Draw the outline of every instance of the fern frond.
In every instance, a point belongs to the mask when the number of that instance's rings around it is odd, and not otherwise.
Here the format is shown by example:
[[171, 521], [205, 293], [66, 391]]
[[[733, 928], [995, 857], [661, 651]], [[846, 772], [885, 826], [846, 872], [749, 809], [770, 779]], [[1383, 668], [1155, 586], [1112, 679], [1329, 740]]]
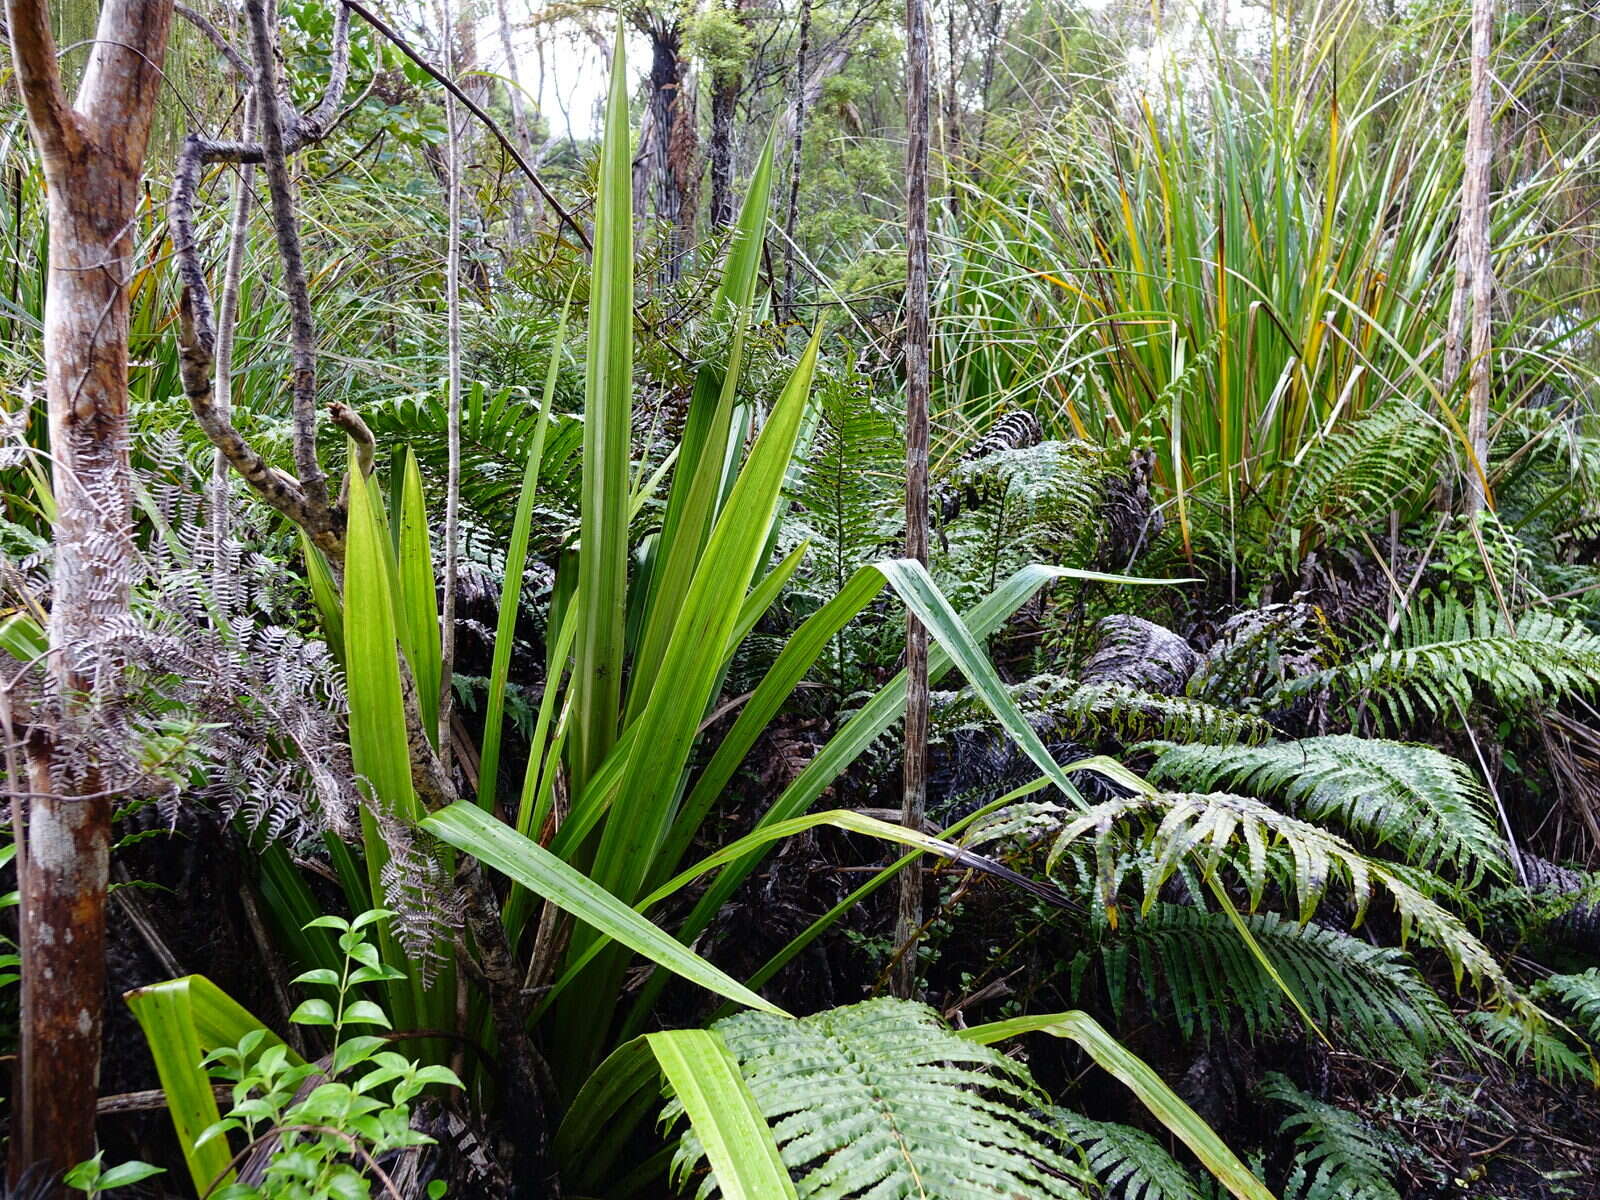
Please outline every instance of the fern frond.
[[1476, 885], [1486, 872], [1504, 880], [1509, 874], [1507, 853], [1486, 790], [1466, 765], [1428, 746], [1340, 735], [1246, 747], [1221, 747], [1156, 743], [1157, 759], [1148, 773], [1151, 782], [1205, 790], [1226, 789], [1293, 804], [1306, 819], [1332, 823], [1376, 847], [1392, 843], [1411, 862], [1434, 870], [1447, 865], [1470, 885]]
[[[1093, 1178], [1051, 1146], [1056, 1132], [1038, 1114], [1046, 1100], [1022, 1065], [995, 1050], [959, 1038], [925, 1005], [883, 998], [794, 1020], [749, 1011], [716, 1023], [779, 1145], [801, 1198], [937, 1196], [944, 1200], [987, 1200], [998, 1195], [1082, 1200]], [[678, 1156], [684, 1166], [699, 1159], [699, 1147], [687, 1136]]]
[[1528, 1066], [1542, 1078], [1560, 1084], [1584, 1080], [1600, 1088], [1600, 1064], [1587, 1050], [1575, 1048], [1560, 1032], [1561, 1026], [1537, 1012], [1507, 1011], [1480, 1011], [1469, 1014], [1467, 1021], [1489, 1049], [1508, 1062]]
[[1371, 513], [1390, 511], [1431, 487], [1434, 465], [1444, 447], [1442, 430], [1407, 404], [1397, 402], [1372, 411], [1328, 438], [1308, 444], [1292, 475], [1293, 483], [1277, 518], [1278, 533], [1266, 544], [1277, 544], [1293, 563], [1315, 542], [1326, 540], [1328, 535], [1364, 521]]
[[[516, 388], [503, 388], [491, 391], [475, 384], [461, 415], [461, 484], [463, 505], [495, 526], [515, 503], [535, 434], [539, 408], [537, 397]], [[448, 464], [447, 421], [443, 398], [431, 391], [405, 396], [387, 397], [364, 408], [362, 416], [382, 445], [411, 445], [424, 468], [438, 477], [444, 476]], [[555, 511], [574, 512], [581, 471], [582, 420], [553, 410], [542, 456], [539, 480], [539, 498], [548, 518]], [[536, 515], [535, 529], [542, 523]]]
[[[1092, 741], [1106, 736], [1128, 744], [1152, 740], [1228, 744], [1265, 742], [1272, 734], [1272, 727], [1260, 718], [1187, 697], [1166, 696], [1115, 683], [1081, 683], [1059, 675], [1043, 674], [1009, 687], [1011, 697], [1046, 743], [1055, 740]], [[993, 719], [986, 705], [969, 693], [935, 695], [934, 737], [946, 736], [958, 729], [988, 727]]]
[[1591, 1043], [1600, 1045], [1600, 968], [1591, 968], [1579, 974], [1553, 975], [1535, 984], [1530, 990], [1530, 996], [1537, 1001], [1553, 999], [1568, 1011]]
[[[1401, 951], [1373, 945], [1335, 929], [1312, 924], [1301, 925], [1269, 911], [1242, 917], [1257, 946], [1305, 1005], [1319, 1025], [1363, 1053], [1420, 1067], [1443, 1045], [1465, 1050], [1468, 1041], [1453, 1015]], [[1279, 986], [1267, 974], [1226, 915], [1178, 904], [1156, 903], [1141, 919], [1125, 922], [1102, 938], [1100, 955], [1113, 1008], [1122, 1009], [1131, 967], [1142, 979], [1147, 1003], [1167, 1003], [1185, 1038], [1243, 1026], [1250, 1035], [1282, 1028], [1298, 1020]]]
[[1420, 602], [1404, 614], [1393, 644], [1345, 664], [1289, 681], [1276, 690], [1281, 701], [1324, 688], [1351, 700], [1365, 699], [1382, 725], [1395, 730], [1469, 705], [1477, 692], [1502, 708], [1514, 708], [1540, 698], [1551, 699], [1567, 694], [1592, 695], [1600, 678], [1600, 637], [1580, 624], [1540, 610], [1524, 614], [1513, 628], [1500, 611], [1482, 597], [1472, 609], [1446, 598]]
[[1051, 849], [1047, 872], [1075, 842], [1092, 834], [1101, 904], [1109, 910], [1135, 856], [1123, 852], [1129, 841], [1112, 836], [1119, 825], [1132, 825], [1131, 844], [1148, 852], [1143, 882], [1146, 908], [1153, 904], [1160, 888], [1192, 853], [1209, 869], [1226, 863], [1248, 888], [1250, 910], [1258, 909], [1269, 878], [1269, 859], [1280, 859], [1289, 865], [1275, 881], [1298, 900], [1300, 922], [1310, 921], [1332, 881], [1341, 881], [1354, 903], [1356, 924], [1360, 924], [1376, 883], [1388, 894], [1399, 917], [1402, 944], [1415, 934], [1447, 957], [1459, 987], [1464, 976], [1489, 987], [1510, 1002], [1526, 1004], [1488, 948], [1470, 933], [1463, 921], [1426, 894], [1418, 870], [1367, 858], [1338, 836], [1308, 822], [1283, 814], [1254, 798], [1222, 793], [1184, 793], [1132, 796], [1097, 804], [1066, 823]]
[[818, 418], [809, 454], [803, 463], [794, 497], [798, 507], [796, 533], [810, 538], [813, 548], [809, 571], [820, 578], [829, 596], [838, 591], [858, 567], [875, 557], [882, 543], [896, 533], [899, 510], [896, 481], [903, 466], [903, 443], [893, 414], [875, 402], [869, 388], [848, 385], [848, 380], [818, 380], [813, 392]]
[[1029, 562], [1038, 561], [1081, 567], [1093, 559], [1106, 471], [1101, 450], [1086, 443], [1051, 441], [1014, 448], [1000, 449], [958, 464], [951, 478], [964, 494], [966, 503], [942, 533], [947, 549], [935, 566], [954, 582], [991, 590], [1000, 579]]
[[1069, 1140], [1079, 1146], [1089, 1167], [1111, 1200], [1202, 1200], [1202, 1194], [1187, 1170], [1179, 1163], [1148, 1133], [1122, 1124], [1092, 1120], [1068, 1109], [1053, 1108], [1048, 1115]]
[[1280, 1073], [1272, 1072], [1264, 1077], [1260, 1089], [1265, 1098], [1294, 1110], [1279, 1126], [1279, 1133], [1293, 1133], [1298, 1150], [1295, 1166], [1282, 1193], [1289, 1200], [1401, 1200], [1391, 1178], [1391, 1166], [1404, 1148], [1397, 1137], [1368, 1125], [1352, 1113], [1306, 1094]]

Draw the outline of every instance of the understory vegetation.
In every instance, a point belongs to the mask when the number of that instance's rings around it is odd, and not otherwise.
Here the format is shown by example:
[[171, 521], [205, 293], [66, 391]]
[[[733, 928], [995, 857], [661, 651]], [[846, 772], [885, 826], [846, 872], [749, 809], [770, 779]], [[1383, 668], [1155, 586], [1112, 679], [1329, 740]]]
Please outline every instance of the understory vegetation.
[[[0, 1005], [10, 1196], [379, 1197], [1070, 1198], [1074, 1200], [1375, 1200], [1600, 1196], [1600, 496], [1599, 350], [1600, 22], [1585, 5], [1152, 6], [1001, 0], [931, 6], [932, 100], [894, 7], [865, 0], [528, 5], [8, 0], [0, 98], [0, 775], [6, 782]], [[131, 219], [78, 220], [71, 164], [111, 162], [122, 135], [94, 115], [124, 51], [156, 80], [123, 190]], [[906, 199], [907, 88], [933, 115], [925, 311]], [[87, 319], [71, 274], [112, 280]]]

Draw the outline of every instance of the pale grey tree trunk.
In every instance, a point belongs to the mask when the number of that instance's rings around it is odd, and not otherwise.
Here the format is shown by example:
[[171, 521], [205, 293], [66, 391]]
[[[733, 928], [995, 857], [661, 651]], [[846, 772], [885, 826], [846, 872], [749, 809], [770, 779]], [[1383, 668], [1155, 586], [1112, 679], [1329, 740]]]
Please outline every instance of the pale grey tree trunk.
[[[928, 550], [928, 463], [930, 372], [929, 255], [928, 237], [929, 33], [925, 0], [907, 0], [907, 260], [905, 362], [907, 411], [906, 557], [926, 563]], [[902, 824], [920, 831], [925, 811], [928, 708], [927, 631], [913, 613], [907, 612], [907, 706], [904, 739]], [[901, 952], [892, 979], [895, 995], [913, 997], [917, 983], [917, 943], [922, 920], [922, 871], [914, 865], [902, 878], [896, 940]]]
[[[1490, 248], [1490, 191], [1492, 167], [1492, 125], [1489, 66], [1493, 34], [1493, 0], [1473, 0], [1471, 26], [1470, 85], [1456, 276], [1445, 339], [1444, 386], [1451, 389], [1459, 381], [1465, 353], [1468, 372], [1468, 416], [1466, 432], [1472, 460], [1467, 463], [1464, 509], [1471, 514], [1482, 511], [1487, 502], [1488, 421], [1491, 383], [1491, 332], [1493, 281]], [[1471, 317], [1469, 338], [1467, 320], [1469, 308]]]

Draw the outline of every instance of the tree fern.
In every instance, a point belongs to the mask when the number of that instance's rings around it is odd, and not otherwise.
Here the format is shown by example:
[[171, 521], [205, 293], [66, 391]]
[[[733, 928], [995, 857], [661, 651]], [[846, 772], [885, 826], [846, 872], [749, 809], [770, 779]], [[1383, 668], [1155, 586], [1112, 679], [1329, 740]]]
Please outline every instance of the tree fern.
[[[1242, 918], [1257, 946], [1328, 1034], [1368, 1055], [1420, 1069], [1440, 1047], [1467, 1048], [1467, 1039], [1449, 1010], [1401, 951], [1372, 945], [1333, 928], [1294, 922], [1268, 911]], [[1178, 904], [1157, 903], [1143, 916], [1102, 932], [1099, 956], [1113, 1008], [1123, 1010], [1131, 971], [1141, 980], [1146, 1004], [1167, 1005], [1186, 1038], [1243, 1026], [1251, 1036], [1291, 1025], [1298, 1019], [1279, 986], [1266, 973], [1227, 915]]]
[[[1121, 883], [1137, 861], [1147, 863], [1142, 872], [1146, 908], [1154, 903], [1159, 889], [1191, 853], [1208, 866], [1228, 865], [1247, 888], [1250, 910], [1258, 908], [1269, 879], [1298, 900], [1300, 922], [1309, 922], [1332, 882], [1340, 882], [1355, 904], [1357, 924], [1364, 914], [1376, 883], [1387, 893], [1399, 917], [1402, 941], [1415, 934], [1448, 957], [1459, 985], [1464, 976], [1492, 988], [1509, 1002], [1526, 1005], [1491, 952], [1469, 931], [1463, 921], [1429, 896], [1420, 871], [1365, 857], [1340, 837], [1249, 797], [1221, 793], [1140, 794], [1098, 804], [1065, 823], [1051, 851], [1047, 871], [1078, 841], [1092, 835], [1100, 903], [1108, 912], [1114, 908]], [[1121, 839], [1114, 835], [1121, 825], [1133, 826]], [[1127, 853], [1129, 847], [1149, 850], [1147, 855]]]
[[1202, 1195], [1188, 1171], [1149, 1133], [1121, 1124], [1093, 1120], [1068, 1109], [1056, 1108], [1049, 1111], [1050, 1118], [1070, 1141], [1079, 1146], [1090, 1169], [1099, 1181], [1108, 1200], [1202, 1200]]
[[1469, 705], [1477, 693], [1506, 709], [1569, 693], [1592, 694], [1600, 677], [1600, 637], [1577, 623], [1540, 610], [1522, 615], [1514, 629], [1499, 610], [1482, 597], [1471, 609], [1447, 598], [1423, 601], [1406, 610], [1393, 643], [1342, 665], [1293, 679], [1277, 690], [1280, 701], [1325, 688], [1353, 703], [1361, 700], [1380, 724], [1397, 730]]
[[[1047, 1102], [1022, 1065], [997, 1051], [955, 1036], [930, 1007], [905, 1001], [878, 999], [794, 1020], [749, 1011], [717, 1023], [762, 1114], [770, 1125], [801, 1198], [926, 1196], [949, 1200], [987, 1200], [998, 1195], [1081, 1199], [1094, 1180], [1053, 1145], [1056, 1131], [1040, 1113]], [[677, 1158], [682, 1171], [703, 1157], [691, 1133], [685, 1136]], [[717, 1190], [709, 1178], [700, 1190], [703, 1197]], [[681, 1111], [669, 1104], [669, 1118]]]
[[1289, 802], [1310, 821], [1329, 822], [1378, 846], [1392, 843], [1407, 860], [1431, 869], [1447, 865], [1469, 884], [1476, 884], [1486, 871], [1501, 879], [1508, 876], [1507, 852], [1486, 791], [1469, 767], [1428, 746], [1335, 735], [1252, 747], [1156, 744], [1157, 756], [1148, 776], [1156, 784], [1243, 791], [1263, 799]]
[[1265, 1098], [1292, 1110], [1279, 1126], [1279, 1133], [1293, 1133], [1298, 1152], [1282, 1194], [1285, 1200], [1401, 1200], [1391, 1178], [1391, 1166], [1404, 1150], [1398, 1137], [1374, 1128], [1346, 1110], [1307, 1095], [1281, 1074], [1273, 1071], [1264, 1077], [1260, 1091]]

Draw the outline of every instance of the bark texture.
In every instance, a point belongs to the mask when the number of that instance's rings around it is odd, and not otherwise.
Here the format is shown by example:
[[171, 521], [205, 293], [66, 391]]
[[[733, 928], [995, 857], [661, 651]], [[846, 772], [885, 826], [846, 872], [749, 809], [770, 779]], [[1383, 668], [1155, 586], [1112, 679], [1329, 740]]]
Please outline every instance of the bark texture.
[[[59, 720], [78, 720], [99, 681], [117, 669], [116, 637], [127, 615], [134, 565], [127, 415], [129, 299], [139, 182], [173, 14], [172, 0], [109, 0], [101, 10], [98, 32], [75, 101], [69, 104], [59, 73], [49, 14], [42, 0], [8, 0], [6, 11], [15, 73], [49, 190], [49, 276], [43, 331], [56, 520], [54, 582], [48, 636]], [[36, 1162], [56, 1174], [92, 1155], [105, 973], [104, 938], [112, 798], [101, 791], [93, 761], [62, 771], [48, 727], [35, 727], [30, 737], [25, 827], [18, 830], [22, 970], [20, 1047], [10, 1154], [12, 1180]]]
[[1489, 64], [1493, 35], [1493, 0], [1474, 0], [1472, 8], [1470, 88], [1456, 279], [1446, 337], [1444, 385], [1452, 388], [1461, 374], [1469, 294], [1471, 319], [1467, 355], [1469, 404], [1466, 432], [1472, 459], [1467, 465], [1464, 505], [1469, 514], [1482, 511], [1490, 499], [1487, 478], [1489, 405], [1491, 382], [1491, 314], [1493, 283], [1490, 249], [1489, 206], [1492, 166], [1492, 141]]
[[[928, 460], [930, 371], [928, 207], [929, 71], [928, 21], [924, 0], [907, 0], [907, 268], [905, 356], [907, 407], [906, 556], [925, 563], [928, 555]], [[907, 708], [905, 729], [902, 824], [920, 830], [925, 812], [928, 720], [927, 632], [918, 619], [907, 612]], [[910, 998], [916, 990], [916, 941], [922, 922], [922, 882], [920, 870], [903, 875], [896, 939], [903, 949], [892, 979], [895, 994]]]

